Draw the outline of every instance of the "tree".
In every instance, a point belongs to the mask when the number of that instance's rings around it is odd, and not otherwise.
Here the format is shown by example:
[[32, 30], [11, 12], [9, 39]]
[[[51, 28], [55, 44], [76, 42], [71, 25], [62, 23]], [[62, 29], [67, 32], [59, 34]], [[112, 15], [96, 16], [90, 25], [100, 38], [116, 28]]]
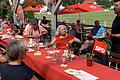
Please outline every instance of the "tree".
[[8, 0], [2, 0], [0, 3], [0, 14], [3, 16], [10, 14], [8, 13], [11, 12], [10, 10], [10, 6]]
[[30, 6], [35, 7], [35, 6], [40, 4], [44, 4], [44, 0], [31, 0], [29, 1], [29, 0], [24, 3], [24, 7]]
[[96, 2], [100, 5], [101, 5], [105, 8], [109, 8], [112, 4], [113, 6], [113, 0], [96, 0]]

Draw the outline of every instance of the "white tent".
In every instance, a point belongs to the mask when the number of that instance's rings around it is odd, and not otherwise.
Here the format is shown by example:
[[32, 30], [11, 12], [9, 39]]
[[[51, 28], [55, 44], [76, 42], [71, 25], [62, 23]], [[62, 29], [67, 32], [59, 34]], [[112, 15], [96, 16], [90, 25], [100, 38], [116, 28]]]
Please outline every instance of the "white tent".
[[[40, 10], [40, 13], [48, 13], [46, 14], [51, 15], [51, 13], [48, 8], [49, 7], [45, 6]], [[64, 6], [60, 5], [59, 10], [61, 10], [65, 8]]]

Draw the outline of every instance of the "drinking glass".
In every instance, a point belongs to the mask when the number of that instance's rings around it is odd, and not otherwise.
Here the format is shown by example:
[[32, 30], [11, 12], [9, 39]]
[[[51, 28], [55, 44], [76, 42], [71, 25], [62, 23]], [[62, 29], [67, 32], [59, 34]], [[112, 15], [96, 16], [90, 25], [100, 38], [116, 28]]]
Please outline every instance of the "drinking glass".
[[62, 58], [62, 64], [65, 64], [66, 58], [64, 55]]
[[53, 63], [57, 63], [58, 60], [57, 57], [53, 57]]
[[67, 67], [66, 60], [66, 56], [62, 56], [62, 64], [59, 66], [63, 67]]
[[45, 42], [45, 49], [48, 49], [48, 46], [49, 42]]
[[48, 58], [52, 58], [52, 56], [51, 56], [53, 53], [53, 51], [49, 51], [48, 49], [47, 53], [49, 54], [45, 57]]
[[39, 51], [40, 49], [40, 44], [39, 43], [35, 43], [35, 51]]

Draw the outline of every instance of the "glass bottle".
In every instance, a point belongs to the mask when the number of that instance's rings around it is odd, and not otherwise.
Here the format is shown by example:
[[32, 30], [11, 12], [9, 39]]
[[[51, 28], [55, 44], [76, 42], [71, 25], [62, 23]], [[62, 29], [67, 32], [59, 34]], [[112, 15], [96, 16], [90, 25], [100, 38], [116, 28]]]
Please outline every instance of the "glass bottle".
[[92, 64], [93, 58], [93, 57], [91, 53], [87, 53], [87, 57], [86, 58], [87, 62], [87, 66], [90, 67], [91, 67], [93, 63]]

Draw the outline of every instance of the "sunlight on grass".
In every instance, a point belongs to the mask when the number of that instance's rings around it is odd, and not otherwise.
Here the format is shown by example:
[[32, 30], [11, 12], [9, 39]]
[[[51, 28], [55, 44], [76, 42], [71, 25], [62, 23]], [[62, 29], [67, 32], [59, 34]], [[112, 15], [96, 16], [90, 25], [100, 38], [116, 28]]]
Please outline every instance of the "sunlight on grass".
[[[109, 11], [104, 11], [90, 12], [81, 13], [79, 14], [80, 13], [76, 14], [72, 14], [58, 15], [58, 20], [60, 21], [64, 21], [68, 23], [72, 23], [76, 22], [76, 20], [80, 19], [82, 23], [90, 25], [94, 24], [95, 19], [96, 20], [99, 20], [101, 24], [102, 25], [106, 27], [111, 27], [113, 21], [115, 17], [115, 15], [113, 11], [111, 10]], [[48, 20], [49, 19], [51, 18], [51, 15], [41, 14], [43, 15], [37, 15], [37, 18], [38, 16], [41, 20], [43, 16], [46, 16]]]

